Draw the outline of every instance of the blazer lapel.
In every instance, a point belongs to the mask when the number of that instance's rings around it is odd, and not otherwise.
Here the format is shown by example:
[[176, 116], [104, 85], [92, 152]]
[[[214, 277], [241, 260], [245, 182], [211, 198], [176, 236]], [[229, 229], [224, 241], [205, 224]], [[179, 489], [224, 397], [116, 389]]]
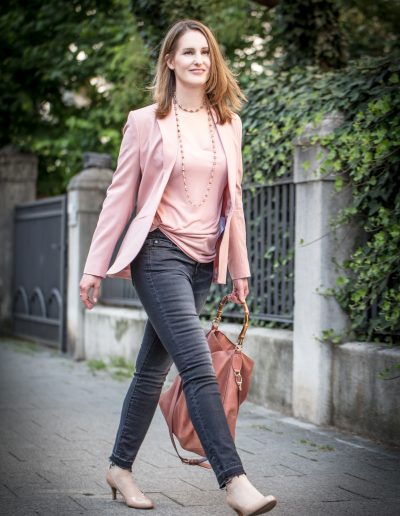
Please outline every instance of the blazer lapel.
[[172, 108], [164, 119], [157, 119], [162, 138], [163, 146], [163, 174], [167, 176], [167, 181], [171, 173], [177, 158], [178, 148], [177, 132], [175, 116]]
[[[178, 155], [178, 142], [175, 115], [173, 107], [164, 119], [157, 119], [163, 142], [163, 181], [165, 186], [169, 178]], [[212, 108], [212, 115], [226, 155], [228, 175], [228, 184], [230, 199], [230, 207], [235, 207], [235, 198], [237, 163], [237, 156], [233, 139], [233, 132], [228, 123], [222, 124], [217, 123], [216, 111]]]
[[225, 152], [227, 162], [228, 176], [228, 183], [230, 198], [230, 206], [227, 207], [234, 209], [235, 203], [236, 178], [237, 168], [237, 156], [233, 139], [233, 132], [229, 123], [221, 124], [217, 123], [217, 116], [215, 110], [211, 108], [213, 118]]

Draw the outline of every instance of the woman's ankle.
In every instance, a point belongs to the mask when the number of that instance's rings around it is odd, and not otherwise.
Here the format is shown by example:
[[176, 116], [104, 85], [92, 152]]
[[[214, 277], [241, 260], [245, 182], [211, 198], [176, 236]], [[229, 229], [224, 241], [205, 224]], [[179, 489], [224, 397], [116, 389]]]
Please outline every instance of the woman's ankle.
[[121, 466], [112, 461], [110, 461], [109, 464], [109, 468], [118, 468], [122, 470], [128, 471], [128, 472], [132, 473], [132, 467]]
[[224, 484], [225, 489], [227, 489], [227, 486], [232, 483], [233, 479], [238, 478], [246, 474], [244, 473], [237, 475], [233, 475], [233, 476], [228, 478], [225, 482], [225, 486]]

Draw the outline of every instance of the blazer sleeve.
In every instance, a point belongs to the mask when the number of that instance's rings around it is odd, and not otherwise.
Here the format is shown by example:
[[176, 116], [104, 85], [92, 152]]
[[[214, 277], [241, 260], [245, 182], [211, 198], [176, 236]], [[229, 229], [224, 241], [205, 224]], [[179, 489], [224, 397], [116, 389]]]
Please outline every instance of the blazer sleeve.
[[93, 236], [84, 268], [84, 273], [105, 277], [117, 242], [120, 237], [134, 210], [138, 189], [140, 184], [141, 174], [139, 155], [139, 136], [134, 114], [130, 111], [123, 129], [123, 136], [118, 156], [117, 165], [110, 185], [107, 190], [106, 195]]
[[239, 114], [235, 116], [236, 133], [238, 140], [238, 167], [236, 179], [235, 202], [235, 207], [231, 219], [229, 237], [228, 264], [228, 269], [232, 280], [251, 276], [246, 241], [246, 230], [242, 198], [242, 189], [241, 185], [243, 176], [243, 168], [241, 147], [242, 145], [242, 123]]

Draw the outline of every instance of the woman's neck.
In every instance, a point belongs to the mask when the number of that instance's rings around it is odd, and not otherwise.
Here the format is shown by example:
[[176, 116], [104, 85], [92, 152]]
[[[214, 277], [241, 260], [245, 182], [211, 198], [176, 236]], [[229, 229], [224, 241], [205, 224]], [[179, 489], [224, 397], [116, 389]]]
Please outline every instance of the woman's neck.
[[199, 108], [202, 104], [204, 100], [205, 93], [203, 88], [185, 88], [184, 86], [177, 84], [176, 91], [176, 97], [179, 104], [188, 109], [195, 109]]

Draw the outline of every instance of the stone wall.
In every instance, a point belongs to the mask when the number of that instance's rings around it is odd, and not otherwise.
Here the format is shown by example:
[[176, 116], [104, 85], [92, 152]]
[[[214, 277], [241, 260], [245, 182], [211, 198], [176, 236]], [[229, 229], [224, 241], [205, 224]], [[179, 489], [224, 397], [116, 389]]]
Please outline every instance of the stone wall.
[[[400, 348], [393, 348], [366, 343], [356, 342], [332, 347], [332, 396], [329, 409], [332, 417], [328, 424], [392, 444], [400, 445], [400, 379], [384, 380], [379, 377], [378, 373], [387, 367], [392, 368], [396, 363], [400, 363]], [[250, 326], [246, 333], [243, 350], [255, 363], [248, 400], [277, 411], [293, 416], [293, 332], [287, 330], [256, 328]], [[85, 313], [85, 354], [87, 359], [102, 359], [107, 362], [113, 355], [122, 356], [134, 365], [139, 350], [147, 318], [145, 310], [101, 306], [97, 306]], [[241, 325], [221, 322], [220, 329], [234, 342], [241, 330]], [[178, 372], [173, 365], [167, 377], [167, 383], [171, 381]], [[204, 331], [209, 331], [211, 323], [203, 321]]]
[[0, 240], [1, 244], [0, 263], [0, 332], [5, 333], [10, 332], [12, 307], [11, 302], [13, 266], [14, 242], [14, 208], [18, 204], [34, 200], [36, 196], [36, 182], [38, 171], [38, 164], [37, 157], [32, 154], [22, 154], [14, 146], [5, 146], [0, 151]]

